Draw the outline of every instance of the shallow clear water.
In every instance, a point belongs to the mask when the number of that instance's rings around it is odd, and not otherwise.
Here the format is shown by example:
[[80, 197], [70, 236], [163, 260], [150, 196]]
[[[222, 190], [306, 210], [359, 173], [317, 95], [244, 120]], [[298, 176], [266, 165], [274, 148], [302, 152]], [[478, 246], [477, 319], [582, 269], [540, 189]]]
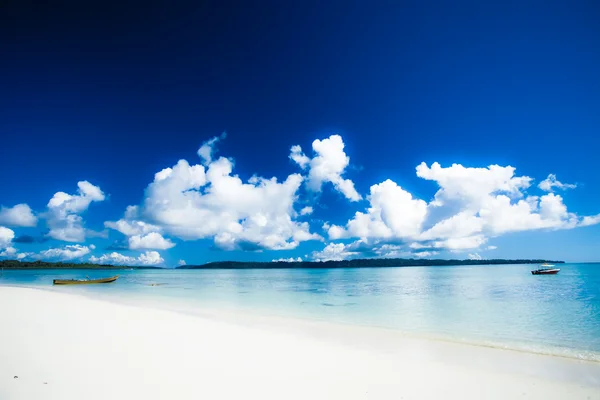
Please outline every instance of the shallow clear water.
[[[19, 285], [87, 295], [121, 302], [145, 300], [159, 301], [169, 308], [233, 308], [257, 312], [397, 329], [406, 332], [474, 343], [596, 360], [600, 361], [600, 264], [563, 264], [557, 276], [532, 276], [529, 271], [536, 266], [527, 265], [375, 268], [351, 269], [265, 269], [243, 270], [127, 270], [123, 271], [89, 270], [39, 270], [5, 271], [0, 279], [0, 285]], [[103, 277], [115, 274], [122, 275], [116, 283], [106, 285], [72, 286], [51, 286], [52, 279], [60, 278]], [[158, 286], [149, 286], [153, 283], [162, 283]]]

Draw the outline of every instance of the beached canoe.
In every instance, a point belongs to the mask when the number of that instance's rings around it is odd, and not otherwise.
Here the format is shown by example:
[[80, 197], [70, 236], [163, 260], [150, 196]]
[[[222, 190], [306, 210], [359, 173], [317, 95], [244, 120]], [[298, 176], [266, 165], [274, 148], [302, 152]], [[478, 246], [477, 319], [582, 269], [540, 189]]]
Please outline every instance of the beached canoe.
[[61, 285], [84, 284], [89, 284], [110, 283], [116, 281], [119, 276], [117, 276], [119, 275], [111, 277], [98, 279], [73, 280], [67, 280], [55, 279], [53, 280], [53, 284], [57, 285]]

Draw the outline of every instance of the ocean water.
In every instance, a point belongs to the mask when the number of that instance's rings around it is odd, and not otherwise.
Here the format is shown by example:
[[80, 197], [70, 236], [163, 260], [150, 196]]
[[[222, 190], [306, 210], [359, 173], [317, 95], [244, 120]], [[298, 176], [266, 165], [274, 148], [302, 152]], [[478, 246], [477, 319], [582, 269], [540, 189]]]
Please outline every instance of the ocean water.
[[[256, 313], [325, 320], [330, 322], [362, 325], [394, 329], [410, 334], [476, 344], [600, 361], [600, 264], [563, 264], [559, 275], [535, 276], [529, 274], [534, 265], [458, 266], [344, 269], [263, 269], [241, 270], [40, 270], [4, 271], [0, 279], [0, 285], [36, 287], [56, 291], [81, 294], [118, 302], [149, 301], [173, 309], [232, 309]], [[108, 285], [52, 286], [52, 279], [61, 278], [104, 277], [120, 274], [116, 282]]]

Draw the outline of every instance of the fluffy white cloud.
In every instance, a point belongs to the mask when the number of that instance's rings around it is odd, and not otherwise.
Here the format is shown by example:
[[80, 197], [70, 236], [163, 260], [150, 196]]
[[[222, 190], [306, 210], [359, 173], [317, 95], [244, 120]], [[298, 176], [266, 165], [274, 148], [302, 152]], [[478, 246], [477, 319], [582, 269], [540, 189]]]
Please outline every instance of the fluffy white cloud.
[[542, 190], [548, 192], [552, 192], [554, 188], [561, 189], [559, 190], [573, 189], [578, 186], [575, 184], [570, 184], [562, 183], [556, 179], [556, 175], [550, 173], [547, 178], [539, 183], [538, 187]]
[[413, 254], [413, 256], [420, 258], [422, 258], [431, 257], [439, 254], [439, 252], [435, 251], [421, 251], [423, 252], [418, 252]]
[[152, 232], [145, 235], [139, 235], [131, 236], [128, 241], [130, 249], [156, 249], [165, 250], [173, 247], [176, 245], [168, 239], [166, 239], [160, 234], [156, 232]]
[[291, 258], [287, 258], [273, 259], [272, 262], [301, 262], [303, 261], [301, 257], [296, 257], [298, 258], [289, 257]]
[[113, 229], [127, 236], [138, 236], [161, 231], [160, 227], [141, 220], [140, 212], [138, 206], [128, 206], [123, 218], [117, 221], [107, 221], [103, 224], [108, 228]]
[[12, 241], [15, 236], [14, 231], [8, 228], [0, 226], [0, 258], [4, 258], [15, 259], [20, 260], [30, 255], [30, 253], [18, 253], [18, 250], [12, 246]]
[[118, 265], [143, 266], [158, 265], [164, 263], [164, 260], [157, 251], [147, 251], [137, 257], [128, 256], [115, 252], [104, 254], [99, 257], [93, 256], [88, 260], [93, 263], [100, 264]]
[[186, 265], [186, 261], [182, 259], [181, 258], [178, 262], [179, 267], [180, 266], [182, 266]]
[[4, 249], [10, 247], [11, 243], [15, 236], [14, 231], [8, 228], [0, 226], [0, 249]]
[[359, 240], [348, 246], [348, 250], [352, 248], [357, 250], [366, 249], [374, 254], [378, 257], [383, 258], [398, 258], [413, 255], [406, 250], [405, 246], [390, 244], [375, 245], [369, 246], [369, 243], [362, 240]]
[[148, 186], [141, 214], [152, 224], [160, 227], [163, 232], [185, 239], [213, 238], [216, 245], [224, 249], [293, 249], [302, 241], [322, 239], [317, 235], [310, 233], [308, 222], [301, 223], [293, 220], [295, 213], [293, 206], [297, 199], [297, 192], [303, 180], [300, 174], [292, 174], [282, 182], [278, 182], [276, 178], [267, 179], [255, 176], [244, 182], [236, 175], [232, 175], [233, 165], [232, 160], [222, 157], [215, 160], [206, 157], [209, 152], [205, 146], [210, 146], [215, 142], [211, 140], [205, 144], [202, 153], [207, 166], [190, 164], [182, 159], [173, 168], [167, 168], [157, 173], [153, 182]]
[[7, 258], [14, 258], [17, 253], [17, 249], [13, 247], [7, 247], [2, 251], [0, 253], [0, 257]]
[[367, 198], [370, 205], [366, 213], [358, 212], [347, 224], [346, 229], [332, 224], [327, 230], [331, 240], [344, 237], [373, 238], [410, 238], [419, 234], [427, 212], [427, 205], [425, 201], [413, 198], [411, 194], [403, 189], [390, 179], [370, 187], [370, 194]]
[[477, 253], [470, 253], [472, 254], [468, 254], [468, 259], [473, 260], [482, 260], [483, 258], [482, 256]]
[[71, 260], [82, 257], [90, 253], [95, 247], [92, 245], [88, 246], [78, 245], [68, 245], [61, 248], [52, 248], [42, 251], [37, 255], [33, 256], [36, 258], [45, 259], [50, 259]]
[[445, 168], [436, 162], [429, 168], [425, 162], [416, 167], [417, 176], [427, 180], [435, 181], [440, 186], [440, 190], [436, 193], [434, 205], [445, 205], [456, 201], [470, 208], [476, 208], [492, 193], [504, 193], [514, 197], [522, 197], [521, 190], [528, 188], [531, 184], [532, 178], [524, 176], [519, 178], [514, 176], [515, 168], [509, 166], [503, 167], [496, 165], [492, 165], [486, 168], [471, 168], [456, 164]]
[[351, 180], [342, 178], [345, 170], [349, 163], [349, 158], [344, 151], [345, 146], [341, 136], [332, 134], [329, 138], [313, 141], [312, 146], [315, 156], [311, 159], [303, 153], [301, 147], [297, 145], [291, 147], [290, 158], [298, 164], [303, 169], [309, 168], [307, 186], [311, 191], [320, 191], [324, 183], [328, 182], [332, 183], [335, 189], [341, 193], [348, 199], [352, 201], [357, 201], [362, 198], [355, 189], [354, 184]]
[[312, 253], [313, 260], [322, 262], [327, 261], [339, 261], [351, 258], [360, 255], [360, 253], [353, 251], [349, 249], [350, 245], [346, 245], [342, 243], [330, 243], [321, 251], [317, 251]]
[[33, 213], [30, 207], [26, 204], [18, 204], [11, 208], [2, 206], [0, 209], [0, 224], [11, 226], [24, 227], [33, 227], [37, 225], [37, 217]]
[[[457, 251], [480, 248], [489, 238], [510, 232], [539, 229], [566, 229], [600, 223], [600, 216], [580, 217], [568, 211], [561, 196], [551, 193], [541, 196], [527, 195], [526, 190], [531, 187], [532, 178], [525, 176], [516, 176], [514, 167], [493, 165], [485, 168], [471, 168], [456, 164], [445, 168], [436, 162], [429, 167], [424, 162], [416, 168], [417, 176], [438, 183], [439, 189], [431, 202], [427, 203], [414, 197], [391, 180], [372, 186], [368, 199], [371, 206], [364, 212], [357, 212], [345, 227], [325, 224], [324, 228], [328, 233], [330, 239], [348, 238], [375, 239], [393, 241], [412, 241], [411, 249], [435, 249]], [[550, 176], [551, 186], [565, 188], [564, 184], [558, 185]]]
[[600, 223], [600, 214], [593, 216], [585, 216], [582, 220], [580, 224], [580, 226], [588, 226], [595, 225]]
[[433, 242], [433, 247], [440, 249], [446, 249], [454, 251], [466, 250], [471, 249], [476, 249], [487, 242], [488, 239], [482, 235], [473, 235], [475, 236], [461, 237], [453, 237], [438, 241]]
[[214, 153], [216, 143], [226, 138], [227, 136], [226, 132], [224, 132], [218, 137], [214, 137], [202, 144], [197, 153], [202, 160], [204, 165], [209, 165], [213, 160], [213, 151]]
[[289, 157], [295, 162], [303, 169], [304, 169], [309, 166], [311, 159], [303, 153], [301, 146], [297, 145], [295, 145], [291, 147], [291, 148]]
[[313, 208], [309, 206], [305, 206], [307, 207], [302, 208], [300, 212], [300, 215], [309, 215], [313, 213]]
[[62, 192], [56, 192], [48, 204], [48, 210], [45, 216], [49, 230], [48, 235], [54, 239], [71, 242], [84, 242], [86, 235], [83, 219], [80, 214], [87, 210], [87, 209], [92, 202], [99, 202], [105, 199], [104, 194], [99, 187], [93, 185], [85, 180], [78, 182], [78, 194], [72, 195]]

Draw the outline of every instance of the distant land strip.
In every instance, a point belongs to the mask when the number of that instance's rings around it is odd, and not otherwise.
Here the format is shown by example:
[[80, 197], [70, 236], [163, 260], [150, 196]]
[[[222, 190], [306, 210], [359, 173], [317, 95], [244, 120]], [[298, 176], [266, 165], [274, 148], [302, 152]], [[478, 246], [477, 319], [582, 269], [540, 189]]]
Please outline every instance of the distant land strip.
[[162, 269], [164, 268], [153, 266], [119, 266], [102, 264], [84, 263], [74, 263], [52, 262], [38, 261], [30, 262], [26, 262], [14, 260], [2, 260], [0, 263], [0, 268], [5, 270], [26, 269], [113, 269], [117, 270], [136, 269]]
[[385, 259], [357, 259], [337, 261], [311, 262], [307, 261], [289, 262], [285, 261], [271, 262], [236, 262], [232, 261], [214, 262], [201, 265], [188, 265], [176, 267], [179, 269], [256, 269], [279, 268], [365, 268], [370, 267], [374, 268], [393, 267], [426, 266], [449, 266], [472, 265], [523, 264], [562, 263], [565, 261], [557, 261], [537, 259], [522, 259], [512, 260], [506, 259], [472, 260], [468, 259], [464, 260], [424, 259], [398, 259], [387, 258]]
[[[448, 266], [481, 265], [516, 264], [540, 264], [544, 263], [561, 264], [565, 261], [558, 261], [538, 259], [506, 259], [460, 260], [452, 259], [448, 260], [440, 259], [393, 259], [358, 259], [338, 261], [312, 262], [307, 261], [291, 262], [241, 262], [229, 261], [213, 262], [200, 265], [188, 265], [177, 267], [177, 269], [255, 269], [310, 268], [314, 269], [323, 268], [376, 268], [422, 266]], [[130, 269], [164, 269], [156, 266], [119, 266], [102, 264], [49, 262], [40, 261], [28, 262], [13, 260], [2, 260], [0, 264], [0, 268], [8, 270], [13, 269]]]

